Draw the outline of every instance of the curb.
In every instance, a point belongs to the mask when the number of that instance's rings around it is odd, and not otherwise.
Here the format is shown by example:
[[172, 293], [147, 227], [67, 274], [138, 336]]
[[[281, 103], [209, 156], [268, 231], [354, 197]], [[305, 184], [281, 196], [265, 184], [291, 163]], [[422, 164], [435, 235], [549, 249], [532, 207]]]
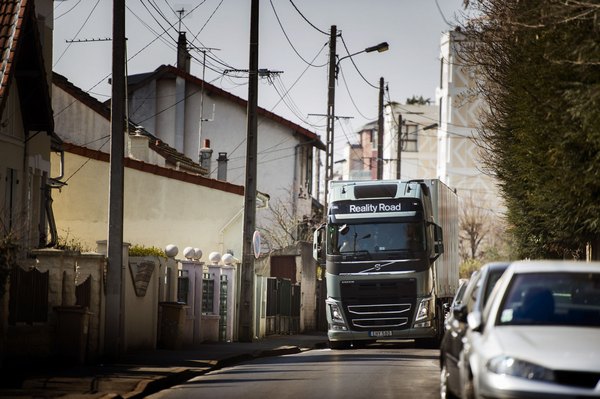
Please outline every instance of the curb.
[[[284, 346], [279, 348], [259, 351], [249, 354], [236, 355], [219, 360], [212, 366], [202, 370], [198, 369], [184, 369], [180, 372], [175, 373], [161, 378], [144, 380], [139, 383], [135, 390], [122, 395], [113, 396], [113, 398], [130, 399], [134, 399], [143, 398], [147, 396], [183, 383], [195, 377], [203, 375], [216, 370], [240, 364], [240, 363], [266, 357], [272, 357], [300, 353], [311, 348], [305, 348], [304, 350], [297, 346]], [[314, 345], [316, 347], [321, 345]]]

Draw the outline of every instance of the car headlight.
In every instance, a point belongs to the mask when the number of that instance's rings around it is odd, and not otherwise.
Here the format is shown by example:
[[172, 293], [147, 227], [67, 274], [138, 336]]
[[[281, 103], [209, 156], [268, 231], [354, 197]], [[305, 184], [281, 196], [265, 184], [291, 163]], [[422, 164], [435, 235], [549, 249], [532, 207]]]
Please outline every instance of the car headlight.
[[498, 356], [491, 359], [487, 362], [487, 369], [494, 373], [532, 380], [545, 381], [554, 381], [554, 372], [551, 370], [536, 364], [525, 361], [508, 356]]

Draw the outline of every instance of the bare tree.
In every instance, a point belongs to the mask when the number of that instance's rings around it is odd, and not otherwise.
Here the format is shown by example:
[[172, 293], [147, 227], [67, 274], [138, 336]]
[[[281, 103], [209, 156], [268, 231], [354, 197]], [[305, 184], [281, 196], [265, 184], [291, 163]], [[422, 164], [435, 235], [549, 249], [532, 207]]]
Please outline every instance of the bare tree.
[[459, 219], [459, 227], [460, 231], [459, 236], [460, 237], [459, 246], [460, 255], [463, 260], [478, 258], [481, 254], [480, 246], [491, 230], [491, 223], [489, 215], [486, 210], [476, 205], [471, 196], [463, 205]]
[[318, 224], [319, 217], [314, 215], [309, 218], [298, 219], [294, 216], [293, 207], [291, 201], [285, 202], [279, 198], [275, 200], [270, 201], [266, 219], [268, 223], [259, 227], [266, 246], [268, 247], [269, 251], [285, 249], [295, 247], [298, 242], [305, 241], [309, 242], [312, 241], [312, 234], [315, 228]]

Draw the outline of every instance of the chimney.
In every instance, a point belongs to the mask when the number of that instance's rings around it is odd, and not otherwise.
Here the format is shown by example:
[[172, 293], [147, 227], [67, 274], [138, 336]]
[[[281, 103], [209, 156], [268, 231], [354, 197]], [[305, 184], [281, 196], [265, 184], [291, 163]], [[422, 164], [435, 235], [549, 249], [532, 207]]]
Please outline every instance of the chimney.
[[190, 73], [190, 61], [191, 57], [187, 49], [187, 45], [186, 34], [185, 32], [180, 32], [178, 40], [177, 61], [177, 68], [187, 73]]
[[217, 171], [217, 179], [223, 181], [227, 181], [227, 160], [228, 162], [227, 153], [225, 152], [219, 152], [219, 155], [217, 159], [218, 164]]
[[210, 177], [211, 167], [211, 160], [213, 151], [210, 147], [210, 140], [205, 138], [203, 147], [200, 149], [199, 160], [200, 165], [204, 168], [208, 170]]

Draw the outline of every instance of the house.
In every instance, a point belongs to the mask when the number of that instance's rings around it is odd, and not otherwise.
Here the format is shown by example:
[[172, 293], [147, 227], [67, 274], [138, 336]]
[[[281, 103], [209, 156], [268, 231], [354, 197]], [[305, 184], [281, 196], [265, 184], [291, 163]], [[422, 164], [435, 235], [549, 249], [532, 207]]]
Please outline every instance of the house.
[[[212, 252], [241, 254], [242, 233], [243, 187], [206, 177], [208, 171], [153, 135], [134, 125], [129, 125], [130, 130], [125, 139], [124, 240], [134, 245], [163, 248], [172, 243], [180, 248], [190, 247], [199, 248], [206, 254]], [[105, 105], [72, 84], [64, 76], [53, 73], [53, 107], [55, 111], [55, 130], [64, 142], [64, 160], [63, 181], [67, 184], [54, 197], [54, 214], [59, 223], [59, 234], [68, 241], [74, 239], [87, 249], [95, 249], [97, 241], [105, 240], [107, 236], [109, 171], [108, 145], [110, 133], [110, 111]]]
[[442, 35], [440, 48], [441, 70], [441, 79], [440, 86], [436, 91], [436, 100], [440, 108], [440, 124], [438, 128], [438, 176], [451, 187], [456, 188], [460, 198], [463, 217], [477, 221], [488, 233], [483, 244], [488, 245], [495, 245], [494, 240], [498, 240], [504, 227], [503, 220], [505, 206], [501, 197], [497, 180], [490, 174], [486, 170], [478, 128], [482, 110], [486, 107], [484, 99], [471, 95], [475, 84], [473, 72], [459, 59], [463, 34], [457, 30], [447, 32]]
[[407, 104], [391, 103], [386, 105], [384, 112], [384, 138], [383, 149], [384, 167], [383, 174], [384, 178], [393, 179], [409, 179], [436, 178], [437, 156], [437, 136], [436, 132], [438, 113], [438, 106], [426, 104]]
[[[56, 238], [52, 213], [51, 191], [58, 183], [51, 173], [50, 160], [51, 152], [61, 152], [61, 141], [54, 133], [49, 78], [48, 74], [52, 48], [51, 43], [51, 22], [45, 18], [52, 12], [52, 2], [48, 0], [5, 0], [0, 3], [0, 364], [8, 347], [7, 336], [10, 302], [10, 287], [7, 283], [9, 277], [35, 249], [54, 245]], [[36, 300], [30, 300], [30, 305], [34, 305]]]
[[0, 4], [0, 205], [0, 234], [3, 238], [10, 233], [17, 239], [20, 247], [24, 250], [46, 246], [55, 237], [48, 237], [46, 227], [51, 216], [48, 212], [50, 204], [50, 188], [52, 184], [52, 177], [50, 173], [50, 152], [60, 150], [60, 140], [54, 135], [49, 82], [44, 62], [45, 50], [42, 46], [41, 35], [46, 29], [43, 21], [38, 21], [34, 1], [16, 0], [4, 1]]
[[[406, 179], [435, 178], [437, 170], [437, 139], [435, 130], [431, 130], [436, 126], [438, 107], [426, 104], [401, 104], [393, 102], [385, 105], [384, 112], [383, 157], [383, 179]], [[377, 179], [378, 155], [377, 135], [378, 127], [377, 122], [372, 122], [365, 125], [358, 133], [358, 144], [348, 144], [346, 158], [348, 162], [342, 174], [344, 179], [357, 180]]]
[[[247, 117], [247, 101], [210, 84], [189, 73], [189, 65], [181, 61], [178, 66], [162, 65], [153, 71], [128, 77], [128, 104], [131, 119], [140, 124], [144, 129], [191, 159], [197, 161], [209, 171], [208, 176], [240, 185], [245, 184]], [[257, 209], [256, 224], [267, 244], [266, 251], [284, 248], [298, 239], [302, 230], [306, 231], [314, 213], [312, 207], [314, 166], [313, 151], [325, 150], [325, 146], [316, 134], [265, 109], [258, 107], [257, 159], [257, 190], [270, 198], [268, 207]], [[185, 48], [185, 37], [183, 32], [180, 36], [180, 54]], [[273, 221], [278, 218], [286, 220], [284, 226]], [[278, 239], [289, 235], [293, 238], [287, 241]]]

